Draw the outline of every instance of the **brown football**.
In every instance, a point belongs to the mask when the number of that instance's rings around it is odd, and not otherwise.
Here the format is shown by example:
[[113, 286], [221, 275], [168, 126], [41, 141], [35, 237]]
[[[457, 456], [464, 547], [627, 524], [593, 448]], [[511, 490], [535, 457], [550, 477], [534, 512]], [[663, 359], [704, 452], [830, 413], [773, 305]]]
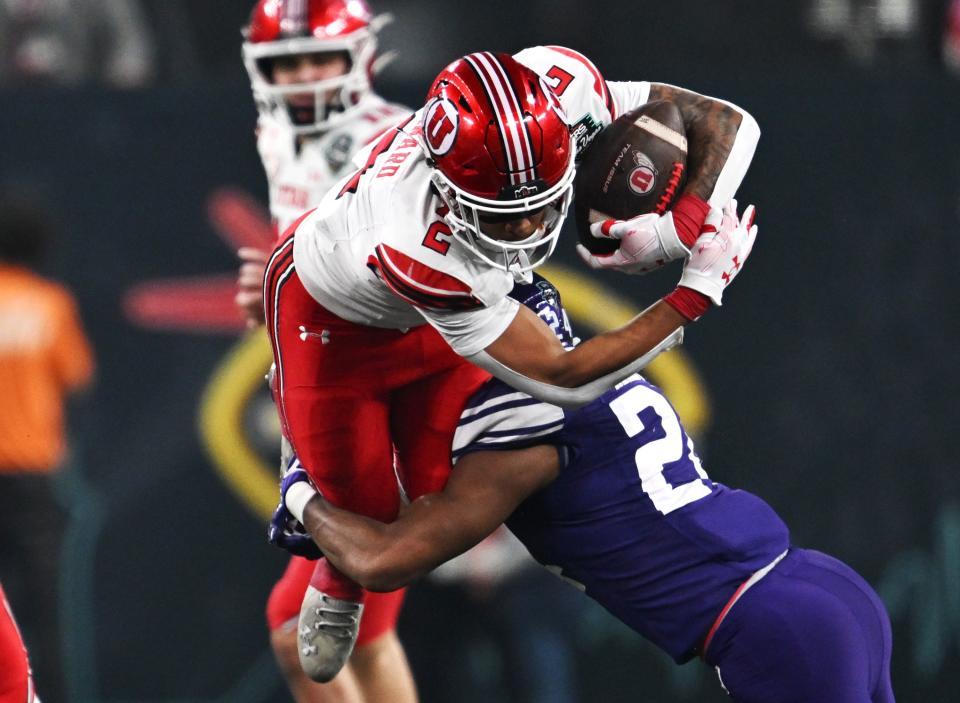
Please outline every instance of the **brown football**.
[[620, 246], [616, 240], [598, 239], [589, 234], [590, 223], [611, 219], [622, 220], [653, 212], [661, 214], [669, 210], [683, 186], [686, 168], [687, 146], [683, 121], [678, 108], [669, 101], [654, 101], [645, 104], [621, 116], [601, 132], [586, 150], [579, 166], [575, 182], [575, 217], [579, 240], [594, 254], [609, 254]]

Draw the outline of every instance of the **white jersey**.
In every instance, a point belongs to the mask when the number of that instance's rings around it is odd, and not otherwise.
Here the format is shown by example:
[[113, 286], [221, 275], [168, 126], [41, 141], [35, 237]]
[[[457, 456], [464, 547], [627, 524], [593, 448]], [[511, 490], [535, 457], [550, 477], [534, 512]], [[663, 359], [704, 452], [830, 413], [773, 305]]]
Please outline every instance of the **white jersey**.
[[[309, 293], [324, 307], [344, 319], [369, 326], [404, 329], [430, 322], [457, 352], [466, 357], [483, 350], [503, 333], [515, 317], [519, 304], [507, 296], [513, 286], [513, 275], [485, 263], [454, 238], [442, 217], [446, 207], [429, 180], [432, 170], [418, 140], [422, 109], [396, 130], [391, 130], [371, 149], [362, 168], [330, 189], [316, 210], [299, 225], [294, 244], [294, 260], [298, 276]], [[648, 83], [624, 83], [609, 87], [592, 63], [577, 52], [559, 47], [536, 47], [522, 51], [514, 57], [542, 76], [557, 94], [580, 150], [620, 113], [645, 103], [649, 92]]]
[[270, 213], [277, 230], [280, 234], [306, 211], [318, 203], [329, 188], [341, 177], [355, 168], [351, 161], [354, 155], [411, 112], [408, 108], [388, 102], [375, 94], [369, 94], [360, 101], [356, 116], [327, 131], [300, 139], [284, 124], [263, 114], [258, 121], [257, 146], [268, 180]]
[[515, 59], [540, 75], [559, 98], [576, 141], [578, 153], [582, 151], [603, 127], [607, 126], [620, 115], [646, 103], [649, 98], [650, 82], [607, 82], [590, 60], [578, 52], [564, 47], [552, 46], [540, 46], [526, 49], [514, 55]]

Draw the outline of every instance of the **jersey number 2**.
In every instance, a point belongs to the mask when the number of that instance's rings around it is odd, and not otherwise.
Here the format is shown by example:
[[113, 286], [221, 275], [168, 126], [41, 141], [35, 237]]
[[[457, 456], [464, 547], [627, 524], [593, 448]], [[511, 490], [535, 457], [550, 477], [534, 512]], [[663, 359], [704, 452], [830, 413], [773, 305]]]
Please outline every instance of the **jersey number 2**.
[[558, 97], [563, 95], [570, 83], [574, 80], [575, 76], [558, 66], [554, 65], [546, 72], [546, 76], [555, 82], [549, 84], [553, 91]]
[[422, 245], [439, 253], [445, 256], [451, 245], [449, 238], [453, 237], [449, 227], [446, 223], [438, 221], [430, 225], [422, 243]]
[[[637, 448], [635, 455], [635, 462], [643, 490], [658, 511], [665, 515], [710, 494], [712, 489], [702, 480], [707, 478], [690, 441], [684, 446], [683, 433], [674, 410], [663, 396], [646, 386], [637, 385], [612, 401], [609, 405], [629, 437], [635, 437], [659, 419], [664, 434]], [[675, 462], [683, 458], [685, 452], [689, 452], [689, 457], [700, 478], [675, 486], [669, 483], [663, 473], [665, 465]], [[649, 424], [645, 425], [641, 415], [646, 416]]]

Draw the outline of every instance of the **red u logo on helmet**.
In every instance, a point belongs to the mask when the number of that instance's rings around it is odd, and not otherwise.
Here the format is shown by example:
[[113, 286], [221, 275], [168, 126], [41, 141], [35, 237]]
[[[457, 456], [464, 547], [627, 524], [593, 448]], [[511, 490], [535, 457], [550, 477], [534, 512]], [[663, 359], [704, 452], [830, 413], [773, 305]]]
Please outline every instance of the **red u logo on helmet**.
[[434, 156], [441, 156], [450, 151], [456, 139], [459, 127], [459, 114], [456, 107], [450, 100], [443, 98], [437, 98], [427, 106], [424, 116], [424, 137], [431, 152]]

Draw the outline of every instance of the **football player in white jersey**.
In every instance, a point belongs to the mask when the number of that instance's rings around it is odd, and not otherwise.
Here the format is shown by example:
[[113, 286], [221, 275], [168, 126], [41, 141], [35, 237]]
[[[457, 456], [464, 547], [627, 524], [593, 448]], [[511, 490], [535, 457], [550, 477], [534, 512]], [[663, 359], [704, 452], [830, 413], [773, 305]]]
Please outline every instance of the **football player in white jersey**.
[[[352, 157], [411, 111], [407, 107], [388, 102], [372, 91], [371, 76], [383, 62], [376, 55], [376, 32], [384, 22], [384, 16], [374, 17], [365, 3], [342, 0], [258, 0], [244, 33], [243, 56], [258, 109], [257, 146], [268, 180], [270, 212], [278, 235], [306, 210], [316, 205], [333, 183], [353, 169]], [[252, 319], [262, 321], [262, 274], [267, 252], [247, 248], [240, 251], [241, 258], [254, 264], [241, 276], [238, 303]]]
[[[244, 32], [243, 56], [258, 109], [257, 146], [267, 176], [271, 217], [278, 232], [285, 230], [300, 214], [318, 203], [332, 184], [353, 168], [349, 159], [411, 110], [388, 102], [372, 91], [370, 82], [376, 63], [376, 31], [384, 19], [373, 16], [363, 0], [259, 0]], [[411, 703], [417, 700], [411, 672], [394, 629], [405, 591], [373, 596], [368, 603], [351, 665], [331, 682], [322, 686], [305, 677], [297, 655], [296, 625], [300, 607], [314, 564], [293, 556], [282, 578], [275, 584], [267, 604], [267, 617], [274, 652], [292, 693], [299, 703], [373, 703], [379, 699]], [[262, 280], [268, 252], [246, 247], [238, 252], [242, 260], [237, 301], [253, 326], [263, 321]]]
[[[720, 302], [723, 289], [748, 256], [753, 239], [730, 241], [718, 234], [719, 208], [732, 198], [751, 160], [760, 133], [754, 120], [736, 106], [673, 87], [643, 82], [608, 84], [588, 58], [562, 47], [536, 47], [513, 56], [483, 52], [470, 54], [447, 66], [433, 82], [423, 108], [372, 146], [362, 168], [330, 189], [318, 207], [289, 229], [268, 262], [264, 288], [265, 312], [277, 369], [276, 399], [284, 431], [316, 483], [333, 504], [388, 522], [396, 517], [400, 499], [389, 467], [397, 465], [411, 498], [437, 489], [449, 471], [449, 445], [460, 405], [483, 380], [479, 367], [538, 399], [566, 406], [583, 405], [650, 361], [651, 356], [680, 339], [683, 326]], [[567, 354], [539, 318], [507, 296], [516, 280], [523, 280], [552, 253], [571, 199], [576, 153], [617, 116], [652, 99], [672, 99], [683, 115], [690, 146], [690, 172], [684, 192], [669, 214], [598, 224], [596, 236], [620, 238], [620, 249], [608, 257], [585, 256], [590, 266], [640, 272], [672, 259], [688, 257], [678, 288], [621, 329], [599, 335]], [[299, 628], [301, 664], [317, 681], [331, 678], [349, 654], [365, 592], [321, 558], [302, 606]]]

